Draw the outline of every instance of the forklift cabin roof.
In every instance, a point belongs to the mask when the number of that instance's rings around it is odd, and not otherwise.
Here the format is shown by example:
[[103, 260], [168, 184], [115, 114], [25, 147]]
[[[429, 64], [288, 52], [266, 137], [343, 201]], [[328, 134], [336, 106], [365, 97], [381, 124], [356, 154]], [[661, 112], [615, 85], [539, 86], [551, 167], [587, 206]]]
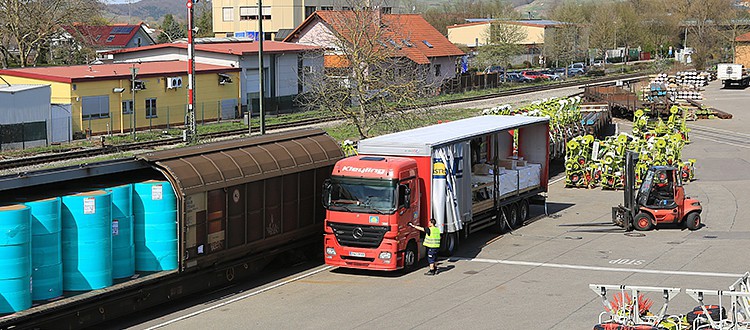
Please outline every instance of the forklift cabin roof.
[[359, 141], [358, 152], [362, 154], [414, 156], [431, 156], [434, 148], [469, 140], [481, 136], [538, 124], [547, 126], [549, 119], [544, 117], [508, 116], [488, 115], [458, 120], [375, 137]]

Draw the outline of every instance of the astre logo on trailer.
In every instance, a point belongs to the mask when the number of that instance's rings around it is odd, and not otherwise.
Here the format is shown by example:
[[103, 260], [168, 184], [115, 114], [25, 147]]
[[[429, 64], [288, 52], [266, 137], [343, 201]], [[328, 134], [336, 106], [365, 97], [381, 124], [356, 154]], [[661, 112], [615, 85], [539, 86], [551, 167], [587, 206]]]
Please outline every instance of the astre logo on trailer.
[[348, 172], [352, 172], [366, 174], [372, 173], [380, 175], [385, 175], [387, 170], [383, 169], [369, 168], [362, 168], [351, 166], [345, 166], [340, 170]]

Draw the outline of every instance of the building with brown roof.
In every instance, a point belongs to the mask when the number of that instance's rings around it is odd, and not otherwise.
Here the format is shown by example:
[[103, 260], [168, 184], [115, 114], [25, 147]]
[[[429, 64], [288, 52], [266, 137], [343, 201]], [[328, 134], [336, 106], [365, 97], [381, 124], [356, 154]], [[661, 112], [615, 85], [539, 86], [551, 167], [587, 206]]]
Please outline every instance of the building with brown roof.
[[[72, 134], [100, 134], [129, 132], [131, 128], [142, 129], [177, 126], [184, 125], [187, 99], [187, 61], [161, 61], [154, 62], [42, 67], [0, 70], [0, 76], [10, 84], [38, 84], [51, 86], [51, 104], [68, 108], [72, 118]], [[233, 119], [237, 117], [239, 68], [201, 63], [196, 63], [196, 117], [198, 121], [213, 121], [223, 119]], [[132, 80], [131, 71], [133, 67], [137, 69], [136, 79]]]
[[750, 32], [744, 34], [739, 36], [735, 39], [736, 43], [735, 50], [735, 58], [734, 63], [742, 64], [746, 68], [750, 68]]
[[[322, 51], [321, 47], [271, 41], [264, 41], [264, 91], [266, 99], [263, 109], [270, 113], [274, 111], [286, 111], [294, 108], [294, 100], [298, 94], [306, 92], [306, 88], [302, 83], [307, 72], [322, 70], [323, 64]], [[243, 109], [257, 110], [259, 96], [258, 43], [246, 39], [204, 38], [196, 40], [195, 62], [239, 68], [239, 83], [240, 103]], [[122, 62], [166, 60], [187, 60], [187, 43], [169, 43], [114, 51], [109, 53], [116, 62]]]
[[[373, 29], [381, 28], [382, 32], [372, 34], [383, 40], [372, 40], [388, 51], [389, 56], [410, 60], [418, 70], [414, 72], [426, 72], [426, 82], [431, 83], [439, 83], [446, 79], [456, 77], [458, 59], [465, 54], [425, 20], [420, 14], [382, 14], [377, 11], [371, 11], [366, 19], [371, 19], [379, 25], [373, 24]], [[325, 63], [326, 67], [350, 67], [350, 63], [344, 59], [341, 44], [355, 39], [346, 35], [353, 32], [346, 22], [355, 19], [353, 11], [316, 11], [291, 33], [284, 41], [302, 44], [314, 45], [326, 48]]]

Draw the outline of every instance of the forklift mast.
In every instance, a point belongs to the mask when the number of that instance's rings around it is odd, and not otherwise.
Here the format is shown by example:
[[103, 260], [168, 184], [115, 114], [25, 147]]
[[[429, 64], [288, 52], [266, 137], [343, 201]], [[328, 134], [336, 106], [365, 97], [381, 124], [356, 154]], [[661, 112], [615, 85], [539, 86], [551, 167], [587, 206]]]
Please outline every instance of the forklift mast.
[[635, 166], [638, 159], [638, 153], [631, 151], [627, 151], [625, 157], [625, 171], [624, 175], [625, 177], [623, 188], [624, 186], [624, 202], [623, 206], [629, 210], [631, 215], [637, 214], [636, 200], [637, 196], [637, 191], [635, 185]]

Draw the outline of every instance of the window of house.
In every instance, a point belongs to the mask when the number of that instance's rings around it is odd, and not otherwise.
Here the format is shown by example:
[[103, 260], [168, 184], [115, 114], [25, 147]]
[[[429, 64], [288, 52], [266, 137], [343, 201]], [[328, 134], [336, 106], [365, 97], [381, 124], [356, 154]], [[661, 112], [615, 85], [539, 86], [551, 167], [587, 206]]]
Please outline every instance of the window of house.
[[262, 19], [266, 20], [270, 20], [271, 18], [271, 7], [269, 6], [263, 6], [262, 15]]
[[316, 11], [316, 7], [314, 6], [305, 6], [305, 18], [309, 17], [310, 16]]
[[441, 64], [435, 64], [434, 69], [435, 67], [435, 76], [438, 77], [436, 76], [441, 76]]
[[342, 9], [342, 11], [348, 11], [353, 10], [353, 8], [348, 6], [343, 6]]
[[320, 10], [323, 11], [333, 11], [334, 9], [334, 7], [332, 6], [321, 6]]
[[257, 7], [240, 7], [240, 20], [248, 20], [257, 19], [257, 14], [258, 12]]
[[81, 98], [81, 102], [82, 120], [89, 120], [109, 117], [109, 95], [104, 95], [102, 96], [85, 96]]
[[381, 13], [384, 14], [391, 14], [392, 10], [392, 7], [381, 7]]
[[107, 39], [106, 40], [107, 43], [112, 42], [114, 40], [115, 36], [113, 35], [109, 35]]
[[145, 102], [146, 118], [156, 118], [157, 116], [156, 98], [149, 98], [151, 99], [146, 99]]
[[122, 112], [122, 114], [132, 114], [133, 112], [133, 101], [131, 100], [127, 100], [122, 102], [122, 108], [121, 106]]
[[141, 47], [142, 43], [142, 41], [141, 37], [139, 37], [135, 40], [137, 40], [137, 47]]
[[223, 7], [222, 10], [222, 20], [226, 22], [228, 22], [233, 21], [234, 15], [234, 8], [232, 7]]

